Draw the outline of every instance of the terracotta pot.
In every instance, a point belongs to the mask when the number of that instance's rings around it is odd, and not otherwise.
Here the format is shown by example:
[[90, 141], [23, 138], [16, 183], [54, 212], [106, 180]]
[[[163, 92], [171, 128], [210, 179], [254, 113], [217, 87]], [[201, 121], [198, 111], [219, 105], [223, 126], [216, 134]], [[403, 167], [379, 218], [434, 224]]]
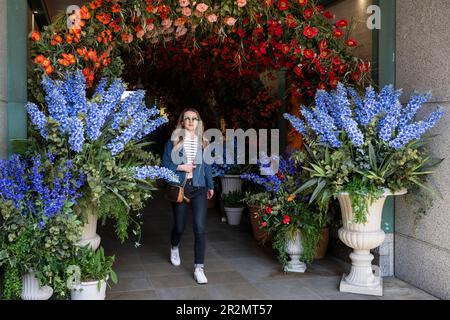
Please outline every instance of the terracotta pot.
[[255, 205], [249, 205], [249, 212], [254, 238], [259, 242], [264, 242], [269, 239], [267, 233], [264, 229], [260, 229], [259, 226], [260, 217], [257, 215], [259, 208], [259, 206]]
[[326, 254], [329, 241], [329, 228], [323, 228], [321, 232], [320, 238], [318, 244], [316, 248], [316, 251], [314, 259], [322, 259], [324, 258]]

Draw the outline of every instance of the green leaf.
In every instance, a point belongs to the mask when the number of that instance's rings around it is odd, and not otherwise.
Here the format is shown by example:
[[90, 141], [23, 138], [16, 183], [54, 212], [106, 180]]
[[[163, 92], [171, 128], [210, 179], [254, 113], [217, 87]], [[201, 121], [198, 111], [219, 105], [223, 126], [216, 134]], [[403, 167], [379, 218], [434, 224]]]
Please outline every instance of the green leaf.
[[293, 193], [296, 194], [303, 192], [301, 191], [303, 191], [308, 189], [314, 185], [318, 182], [318, 179], [314, 178], [309, 180], [305, 183], [298, 189]]
[[377, 160], [376, 154], [374, 148], [372, 144], [370, 142], [369, 147], [369, 158], [372, 169], [375, 169], [373, 170], [378, 171]]
[[328, 183], [324, 180], [321, 180], [318, 184], [312, 195], [310, 200], [310, 204], [314, 203], [313, 202], [319, 194], [327, 184]]

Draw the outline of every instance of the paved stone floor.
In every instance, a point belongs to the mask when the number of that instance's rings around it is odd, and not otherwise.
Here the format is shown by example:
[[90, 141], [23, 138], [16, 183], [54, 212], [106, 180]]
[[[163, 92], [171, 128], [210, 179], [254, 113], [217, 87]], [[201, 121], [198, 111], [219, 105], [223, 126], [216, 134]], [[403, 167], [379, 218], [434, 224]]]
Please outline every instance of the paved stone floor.
[[191, 220], [189, 220], [180, 247], [182, 263], [181, 267], [173, 267], [169, 261], [169, 237], [172, 220], [170, 204], [165, 201], [161, 193], [157, 193], [143, 212], [143, 233], [140, 247], [135, 248], [132, 241], [121, 244], [115, 238], [111, 228], [99, 226], [99, 233], [102, 237], [102, 243], [107, 253], [116, 255], [115, 270], [120, 281], [107, 290], [107, 299], [147, 300], [152, 299], [189, 300], [206, 299], [275, 299], [304, 300], [341, 299], [345, 300], [386, 299], [436, 299], [430, 295], [395, 278], [384, 278], [384, 294], [383, 298], [342, 293], [338, 289], [342, 273], [349, 270], [349, 265], [337, 259], [329, 257], [314, 262], [308, 269], [305, 274], [283, 273], [271, 248], [259, 246], [253, 238], [248, 216], [244, 216], [242, 224], [238, 226], [231, 226], [221, 222], [219, 213], [215, 210], [208, 210], [207, 227], [207, 243], [205, 267], [205, 273], [209, 281], [208, 285], [197, 285], [193, 278], [193, 234]]

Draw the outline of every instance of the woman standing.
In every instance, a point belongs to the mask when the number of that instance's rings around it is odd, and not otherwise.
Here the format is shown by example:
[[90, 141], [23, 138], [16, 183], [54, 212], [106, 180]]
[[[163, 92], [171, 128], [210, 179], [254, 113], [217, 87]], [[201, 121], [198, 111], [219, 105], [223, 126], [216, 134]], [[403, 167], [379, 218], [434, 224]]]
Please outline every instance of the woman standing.
[[203, 162], [202, 151], [207, 145], [208, 141], [203, 138], [203, 125], [198, 111], [189, 107], [183, 111], [180, 116], [177, 123], [177, 127], [172, 137], [166, 144], [162, 161], [163, 166], [175, 172], [178, 175], [181, 186], [185, 183], [185, 196], [190, 200], [189, 204], [184, 201], [181, 203], [172, 202], [174, 218], [174, 225], [171, 235], [171, 250], [170, 257], [171, 263], [175, 266], [179, 266], [181, 262], [179, 251], [180, 240], [185, 228], [189, 205], [192, 209], [193, 225], [195, 240], [194, 253], [195, 251], [194, 278], [199, 284], [207, 284], [207, 279], [204, 273], [205, 239], [205, 230], [207, 207], [207, 201], [214, 195], [214, 186], [212, 177], [211, 166]]

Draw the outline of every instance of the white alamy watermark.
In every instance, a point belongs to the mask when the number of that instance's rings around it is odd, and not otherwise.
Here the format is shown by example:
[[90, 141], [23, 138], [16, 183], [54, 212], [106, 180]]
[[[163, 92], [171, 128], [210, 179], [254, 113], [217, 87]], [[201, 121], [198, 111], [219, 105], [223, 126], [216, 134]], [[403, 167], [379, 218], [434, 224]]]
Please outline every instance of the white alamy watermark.
[[[235, 165], [260, 164], [260, 175], [273, 175], [277, 173], [279, 168], [279, 129], [270, 129], [270, 157], [268, 152], [269, 144], [268, 129], [249, 129], [245, 131], [242, 129], [227, 129], [225, 140], [222, 133], [219, 129], [207, 129], [202, 136], [203, 140], [208, 142], [207, 146], [203, 149], [199, 147], [193, 164], [199, 164], [204, 163], [210, 165], [214, 164], [221, 165]], [[186, 159], [186, 155], [181, 150], [182, 144], [178, 144], [172, 149], [171, 156], [172, 162], [177, 165], [185, 163]], [[183, 129], [177, 129], [172, 134], [171, 141], [181, 141], [187, 134], [187, 130]]]
[[381, 28], [381, 8], [377, 5], [369, 5], [367, 9], [367, 14], [371, 14], [367, 20], [367, 26], [369, 30], [376, 30], [374, 29], [380, 30]]

